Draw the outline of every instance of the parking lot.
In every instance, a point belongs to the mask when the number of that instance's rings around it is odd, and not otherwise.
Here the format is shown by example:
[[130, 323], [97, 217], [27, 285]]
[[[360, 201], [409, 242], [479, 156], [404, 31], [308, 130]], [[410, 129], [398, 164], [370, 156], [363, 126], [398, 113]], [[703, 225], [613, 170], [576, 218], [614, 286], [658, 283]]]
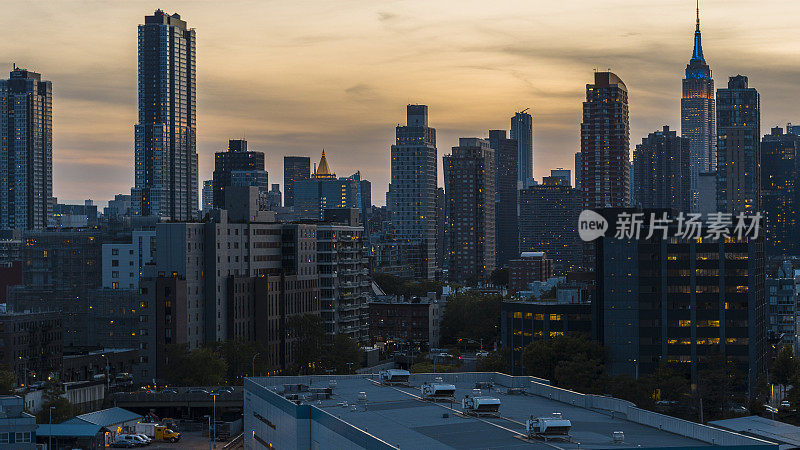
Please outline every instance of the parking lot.
[[[209, 444], [208, 437], [202, 436], [202, 431], [193, 431], [191, 432], [182, 432], [180, 441], [176, 443], [162, 442], [154, 442], [145, 448], [149, 450], [152, 449], [169, 449], [173, 450], [178, 449], [209, 449]], [[227, 442], [216, 442], [216, 449], [221, 449]]]

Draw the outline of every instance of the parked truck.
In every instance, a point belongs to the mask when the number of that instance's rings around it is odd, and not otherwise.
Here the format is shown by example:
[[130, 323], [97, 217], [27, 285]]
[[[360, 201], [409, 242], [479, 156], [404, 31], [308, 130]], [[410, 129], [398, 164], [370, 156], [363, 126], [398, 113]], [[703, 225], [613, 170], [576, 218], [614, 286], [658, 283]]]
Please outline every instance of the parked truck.
[[135, 430], [137, 434], [141, 433], [149, 437], [154, 440], [159, 440], [172, 442], [176, 442], [180, 440], [181, 434], [163, 425], [155, 423], [136, 423]]

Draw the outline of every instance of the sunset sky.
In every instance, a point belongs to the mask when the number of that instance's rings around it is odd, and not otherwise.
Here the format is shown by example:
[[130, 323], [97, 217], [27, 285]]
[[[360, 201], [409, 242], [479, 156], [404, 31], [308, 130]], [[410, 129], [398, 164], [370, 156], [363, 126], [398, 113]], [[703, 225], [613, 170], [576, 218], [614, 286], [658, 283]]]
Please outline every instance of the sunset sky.
[[[307, 155], [317, 162], [324, 147], [332, 170], [342, 177], [359, 170], [373, 183], [373, 203], [383, 206], [389, 175], [389, 147], [394, 141], [394, 125], [404, 122], [406, 103], [429, 104], [431, 125], [438, 130], [439, 165], [459, 137], [486, 137], [488, 129], [507, 129], [513, 112], [530, 106], [534, 119], [534, 167], [537, 180], [555, 167], [573, 168], [573, 155], [578, 149], [581, 102], [594, 68], [615, 71], [629, 87], [632, 149], [649, 132], [667, 125], [678, 131], [681, 79], [691, 53], [695, 10], [694, 0], [508, 1], [164, 1], [1, 1], [0, 70], [10, 72], [12, 63], [39, 72], [54, 85], [54, 194], [63, 202], [91, 198], [102, 204], [118, 193], [129, 193], [133, 180], [133, 128], [137, 118], [137, 26], [157, 8], [179, 13], [197, 32], [198, 151], [200, 180], [211, 178], [213, 152], [225, 149], [228, 139], [246, 136], [250, 149], [265, 151], [270, 181], [282, 183], [282, 156]], [[719, 89], [736, 73], [746, 74], [762, 96], [762, 135], [772, 126], [800, 120], [800, 88], [800, 42], [797, 23], [800, 1], [705, 0], [701, 2], [701, 24], [705, 54]]]

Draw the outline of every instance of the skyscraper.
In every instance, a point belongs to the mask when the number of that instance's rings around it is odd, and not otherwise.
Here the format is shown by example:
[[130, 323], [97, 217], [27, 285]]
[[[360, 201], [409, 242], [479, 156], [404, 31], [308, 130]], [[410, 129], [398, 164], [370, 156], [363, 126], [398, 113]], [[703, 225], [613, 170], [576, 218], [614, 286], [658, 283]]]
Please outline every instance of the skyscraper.
[[52, 191], [52, 86], [50, 81], [42, 81], [40, 74], [15, 67], [8, 80], [0, 80], [0, 175], [0, 229], [45, 229], [50, 214]]
[[581, 158], [582, 166], [580, 179], [584, 208], [623, 207], [628, 205], [630, 194], [629, 133], [630, 135], [627, 87], [618, 76], [610, 72], [594, 72], [594, 84], [586, 84], [586, 100], [583, 104], [583, 120], [581, 126]]
[[798, 211], [800, 207], [800, 136], [791, 132], [784, 133], [782, 127], [773, 127], [771, 133], [762, 137], [761, 148], [761, 194], [764, 222], [765, 251], [768, 256], [777, 255], [795, 255], [800, 247], [800, 239]]
[[489, 130], [489, 145], [494, 150], [495, 160], [495, 186], [496, 190], [495, 205], [496, 224], [495, 228], [496, 242], [496, 266], [505, 267], [510, 260], [519, 256], [518, 246], [517, 191], [517, 176], [518, 148], [517, 141], [513, 139], [506, 139], [506, 130]]
[[527, 187], [531, 182], [533, 178], [533, 129], [532, 116], [526, 112], [528, 108], [516, 113], [511, 119], [511, 129], [510, 138], [516, 140], [518, 145], [518, 175], [517, 180], [521, 183], [523, 187]]
[[688, 213], [690, 206], [690, 143], [688, 139], [677, 136], [676, 132], [670, 130], [668, 126], [664, 126], [662, 130], [651, 133], [634, 149], [634, 193], [633, 197], [637, 207], [645, 208], [665, 208]]
[[701, 42], [701, 34], [699, 24], [699, 9], [698, 7], [692, 56], [685, 70], [685, 77], [682, 82], [681, 115], [681, 131], [682, 137], [689, 139], [691, 162], [691, 188], [692, 192], [691, 207], [693, 211], [697, 211], [700, 199], [699, 178], [699, 173], [715, 171], [716, 159], [715, 150], [716, 146], [714, 88], [714, 81], [711, 77], [711, 71], [704, 58]]
[[737, 75], [729, 79], [727, 89], [718, 89], [717, 95], [717, 211], [734, 213], [739, 212], [754, 213], [760, 210], [761, 190], [760, 109], [760, 98], [756, 89], [748, 87], [748, 80], [746, 76]]
[[202, 203], [202, 207], [201, 209], [203, 214], [210, 212], [214, 208], [213, 197], [213, 180], [203, 180], [202, 197], [201, 199]]
[[580, 269], [582, 257], [582, 249], [577, 227], [581, 206], [580, 190], [571, 188], [563, 178], [551, 176], [543, 178], [543, 183], [519, 191], [519, 252], [545, 252], [553, 261], [555, 271], [561, 275]]
[[194, 217], [198, 207], [198, 162], [196, 148], [196, 88], [195, 33], [177, 13], [170, 15], [158, 9], [153, 16], [145, 16], [145, 24], [138, 27], [138, 123], [135, 127], [135, 187], [131, 190], [134, 215], [151, 216], [174, 220], [187, 220]]
[[448, 236], [450, 240], [448, 260], [449, 276], [454, 281], [477, 281], [487, 279], [495, 267], [495, 165], [494, 151], [490, 146], [488, 140], [476, 138], [459, 138], [459, 146], [452, 148], [452, 154], [443, 157], [443, 165], [446, 193], [449, 211]]
[[[268, 176], [265, 170], [265, 158], [263, 152], [247, 151], [247, 141], [243, 139], [230, 140], [227, 151], [215, 152], [215, 166], [213, 174], [214, 202], [214, 208], [225, 209], [225, 189], [231, 185], [244, 186], [250, 185], [263, 188], [264, 194], [268, 189]], [[259, 179], [258, 183], [250, 182], [255, 179]], [[237, 178], [235, 183], [233, 177]]]
[[292, 156], [284, 156], [284, 206], [289, 207], [294, 206], [294, 184], [296, 181], [309, 179], [311, 168], [310, 157]]
[[391, 146], [391, 181], [388, 194], [388, 204], [391, 216], [391, 224], [395, 237], [401, 245], [415, 271], [414, 275], [423, 278], [434, 278], [436, 271], [436, 215], [437, 163], [436, 130], [428, 126], [428, 105], [407, 105], [407, 126], [396, 126], [396, 144]]
[[580, 191], [581, 189], [581, 184], [582, 164], [581, 151], [575, 153], [574, 161], [575, 184], [575, 188]]

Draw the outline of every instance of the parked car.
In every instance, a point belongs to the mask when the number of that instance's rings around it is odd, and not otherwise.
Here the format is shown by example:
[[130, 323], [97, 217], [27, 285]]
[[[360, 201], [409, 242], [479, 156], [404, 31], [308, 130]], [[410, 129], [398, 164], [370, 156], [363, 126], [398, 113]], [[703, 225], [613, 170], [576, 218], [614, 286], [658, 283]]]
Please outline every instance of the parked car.
[[476, 357], [487, 357], [489, 354], [489, 352], [485, 351], [479, 351], [476, 353]]
[[171, 388], [165, 388], [159, 393], [166, 394], [177, 394], [179, 393], [177, 389]]
[[147, 445], [145, 441], [141, 438], [133, 434], [120, 434], [116, 436], [115, 444], [125, 443], [129, 445], [122, 445], [122, 447], [139, 447]]
[[781, 400], [780, 406], [781, 408], [785, 408], [787, 409], [791, 408], [791, 403], [787, 400], [783, 400], [782, 402]]
[[207, 390], [203, 388], [191, 388], [186, 392], [189, 394], [204, 394], [208, 395], [209, 394], [208, 390]]
[[134, 435], [140, 438], [148, 445], [152, 442], [152, 439], [143, 433], [137, 433]]
[[228, 387], [222, 387], [224, 388], [219, 388], [213, 391], [214, 393], [221, 394], [233, 394], [234, 390], [232, 388]]

